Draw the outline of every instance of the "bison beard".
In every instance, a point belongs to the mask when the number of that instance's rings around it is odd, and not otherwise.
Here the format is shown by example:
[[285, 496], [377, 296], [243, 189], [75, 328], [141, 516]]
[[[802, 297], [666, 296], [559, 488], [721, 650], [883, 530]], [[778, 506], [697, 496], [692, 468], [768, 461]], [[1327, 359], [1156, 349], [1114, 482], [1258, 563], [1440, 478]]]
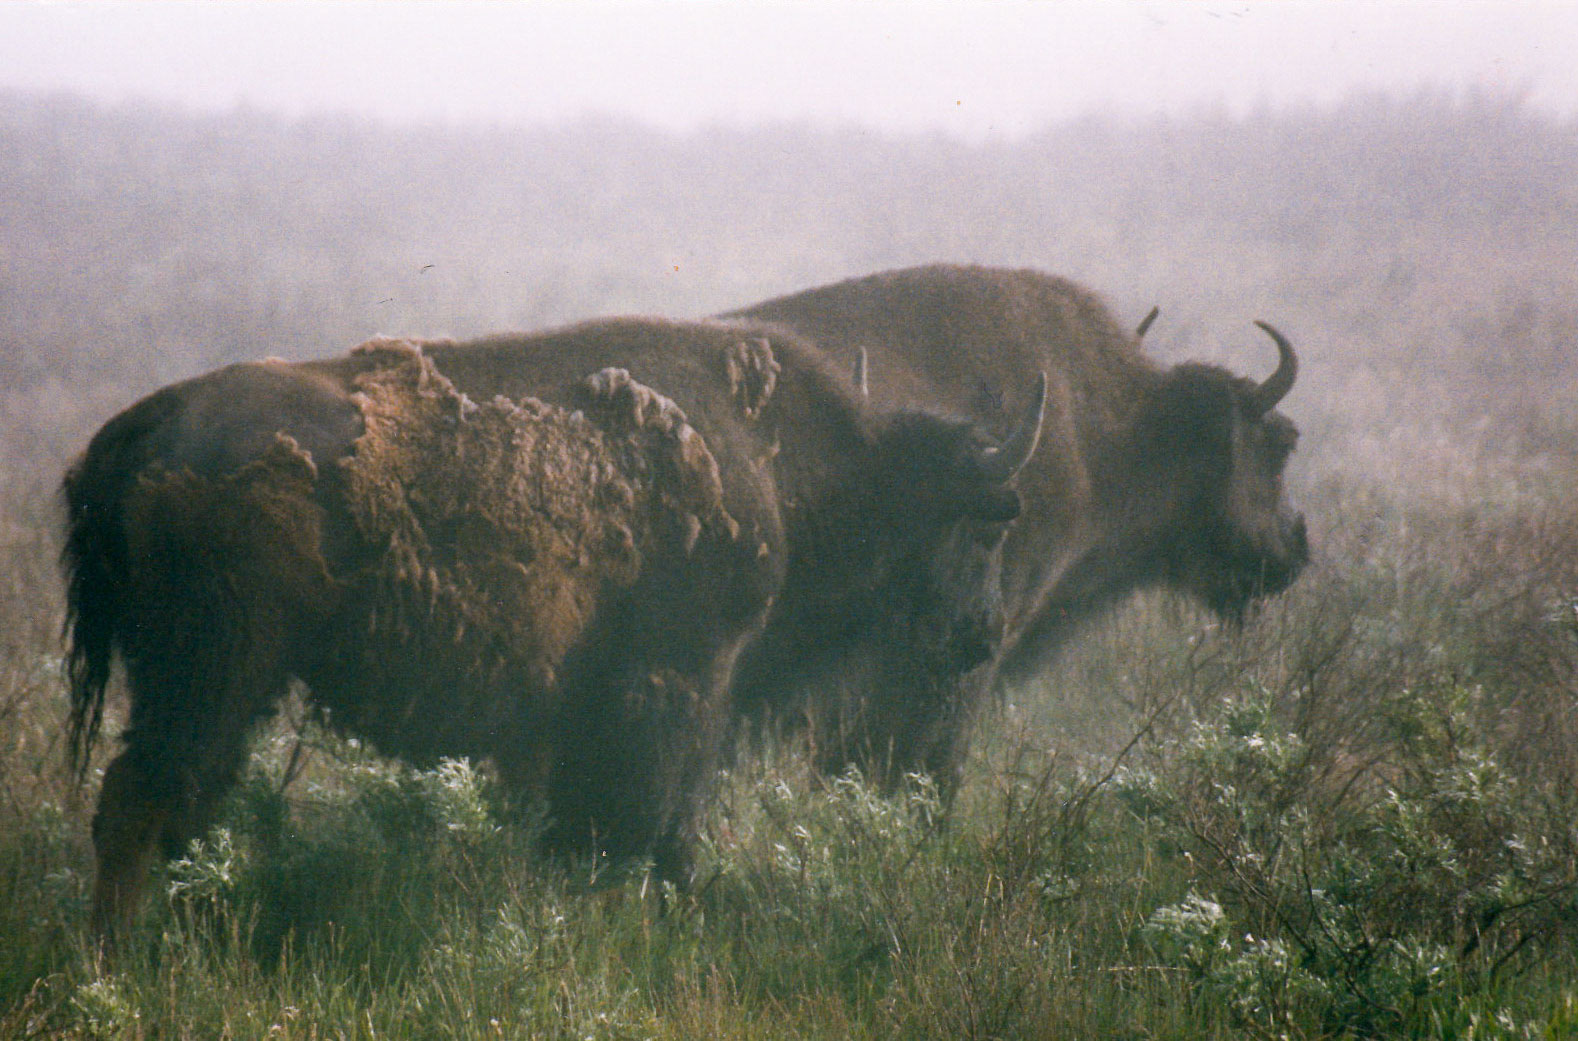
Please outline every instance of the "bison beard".
[[[147, 399], [107, 425], [66, 481], [73, 693], [72, 746], [80, 764], [99, 724], [112, 651], [120, 650], [132, 698], [124, 749], [107, 770], [93, 829], [98, 861], [93, 927], [107, 939], [127, 925], [154, 857], [177, 855], [207, 824], [244, 763], [247, 731], [274, 708], [292, 676], [301, 677], [335, 726], [373, 739], [382, 750], [420, 763], [444, 754], [490, 757], [515, 793], [549, 800], [554, 848], [612, 855], [651, 855], [663, 877], [684, 879], [700, 800], [713, 773], [732, 660], [767, 606], [751, 576], [764, 565], [724, 507], [717, 462], [677, 406], [616, 368], [598, 372], [581, 387], [582, 411], [504, 397], [478, 405], [459, 393], [418, 349], [401, 341], [374, 341], [356, 351], [350, 399], [362, 430], [352, 443], [317, 460], [290, 432], [321, 443], [321, 425], [282, 418], [262, 444], [201, 459], [179, 439], [182, 419], [209, 395], [243, 397], [257, 380], [283, 382], [315, 401], [282, 366], [235, 367]], [[309, 413], [318, 421], [347, 405], [324, 390]]]

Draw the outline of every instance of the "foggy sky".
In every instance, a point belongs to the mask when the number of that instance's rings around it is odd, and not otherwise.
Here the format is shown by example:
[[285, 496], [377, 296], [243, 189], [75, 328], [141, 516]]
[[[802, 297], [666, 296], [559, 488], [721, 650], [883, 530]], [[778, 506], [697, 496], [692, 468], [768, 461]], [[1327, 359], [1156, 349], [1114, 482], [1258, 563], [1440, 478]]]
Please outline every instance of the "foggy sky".
[[975, 139], [1016, 136], [1047, 122], [1097, 110], [1148, 113], [1333, 102], [1358, 90], [1477, 89], [1527, 96], [1530, 104], [1567, 116], [1578, 110], [1578, 6], [1571, 2], [1310, 0], [1247, 3], [1089, 0], [789, 3], [766, 0], [538, 0], [510, 3], [319, 0], [108, 2], [9, 0], [0, 4], [0, 87], [71, 90], [103, 99], [145, 98], [218, 111], [241, 105], [289, 114], [337, 110], [399, 121], [534, 122], [601, 112], [669, 128], [788, 119], [859, 124], [890, 131], [940, 130]]

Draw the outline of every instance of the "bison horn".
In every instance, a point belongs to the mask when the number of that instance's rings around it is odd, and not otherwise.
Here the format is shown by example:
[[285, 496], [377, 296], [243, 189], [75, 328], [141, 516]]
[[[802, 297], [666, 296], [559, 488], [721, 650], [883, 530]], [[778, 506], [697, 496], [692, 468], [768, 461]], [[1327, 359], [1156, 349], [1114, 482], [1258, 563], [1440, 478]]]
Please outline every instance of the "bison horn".
[[1159, 315], [1159, 305], [1153, 307], [1141, 321], [1136, 329], [1135, 336], [1136, 340], [1142, 339]]
[[852, 381], [862, 398], [869, 397], [868, 372], [868, 356], [865, 348], [861, 347], [858, 351], [852, 375]]
[[1003, 483], [1013, 478], [1034, 454], [1038, 444], [1045, 413], [1047, 382], [1045, 372], [1040, 372], [1037, 378], [1030, 403], [1016, 426], [1001, 445], [984, 450], [979, 458], [982, 474], [990, 480]]
[[1259, 320], [1253, 323], [1269, 335], [1278, 347], [1280, 359], [1278, 367], [1275, 372], [1256, 388], [1251, 399], [1250, 412], [1257, 416], [1266, 414], [1282, 400], [1293, 386], [1298, 368], [1296, 355], [1288, 340], [1270, 324]]

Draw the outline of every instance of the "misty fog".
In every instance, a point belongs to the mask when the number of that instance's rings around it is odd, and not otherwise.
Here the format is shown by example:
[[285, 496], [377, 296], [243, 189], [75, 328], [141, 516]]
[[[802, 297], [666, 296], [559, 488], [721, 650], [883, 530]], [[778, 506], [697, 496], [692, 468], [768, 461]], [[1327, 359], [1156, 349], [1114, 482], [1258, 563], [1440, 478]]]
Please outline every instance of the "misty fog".
[[1092, 117], [1052, 124], [1014, 144], [967, 144], [948, 138], [787, 123], [679, 133], [606, 118], [519, 129], [404, 128], [347, 116], [286, 118], [244, 110], [213, 116], [145, 103], [102, 105], [66, 95], [0, 94], [0, 362], [9, 513], [24, 473], [54, 474], [109, 414], [154, 387], [234, 360], [335, 354], [376, 333], [461, 337], [616, 313], [706, 314], [847, 276], [933, 260], [1031, 266], [1072, 277], [1102, 292], [1127, 322], [1159, 304], [1163, 315], [1146, 343], [1161, 358], [1221, 361], [1254, 376], [1272, 363], [1250, 320], [1272, 320], [1296, 340], [1305, 369], [1288, 408], [1305, 427], [1305, 472], [1365, 444], [1389, 467], [1449, 433], [1489, 452], [1531, 440], [1558, 446], [1578, 410], [1570, 352], [1578, 315], [1578, 127], [1531, 110], [1512, 95], [1431, 92], [1356, 96], [1334, 107], [1179, 117]]

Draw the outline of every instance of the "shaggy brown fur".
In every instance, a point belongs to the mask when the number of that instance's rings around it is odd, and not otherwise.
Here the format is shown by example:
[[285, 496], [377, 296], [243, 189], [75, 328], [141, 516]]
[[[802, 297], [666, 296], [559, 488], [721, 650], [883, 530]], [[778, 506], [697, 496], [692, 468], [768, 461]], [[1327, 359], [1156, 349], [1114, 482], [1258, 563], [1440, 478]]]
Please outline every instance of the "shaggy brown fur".
[[[761, 303], [726, 316], [795, 332], [816, 342], [836, 364], [849, 364], [860, 350], [870, 356], [872, 399], [880, 408], [923, 408], [971, 418], [999, 436], [1016, 413], [1016, 398], [1038, 370], [1051, 379], [1042, 445], [1017, 482], [1025, 513], [1009, 534], [1002, 556], [1006, 632], [997, 666], [1008, 679], [1036, 673], [1077, 624], [1139, 586], [1160, 583], [1189, 592], [1226, 616], [1237, 616], [1254, 596], [1279, 591], [1297, 575], [1307, 556], [1303, 519], [1289, 508], [1282, 492], [1282, 470], [1297, 435], [1285, 417], [1256, 407], [1256, 384], [1214, 367], [1188, 364], [1165, 371], [1139, 353], [1137, 338], [1118, 325], [1098, 296], [1070, 282], [1035, 271], [937, 265], [872, 275]], [[767, 698], [742, 688], [747, 703]]]
[[859, 660], [862, 678], [953, 702], [1001, 632], [996, 556], [1018, 507], [999, 448], [966, 423], [910, 413], [876, 414], [823, 356], [788, 336], [715, 324], [626, 319], [464, 344], [376, 340], [337, 360], [236, 366], [157, 392], [106, 424], [66, 480], [74, 751], [85, 756], [98, 726], [113, 656], [124, 661], [132, 707], [124, 748], [108, 769], [95, 823], [98, 869], [94, 923], [104, 937], [124, 929], [153, 858], [172, 855], [205, 825], [242, 765], [247, 731], [297, 678], [332, 724], [418, 763], [446, 754], [491, 758], [515, 792], [548, 798], [552, 847], [607, 856], [650, 855], [665, 878], [685, 879], [698, 811], [728, 729], [730, 684], [739, 651], [760, 631], [779, 683], [791, 684], [836, 660]]
[[[675, 404], [616, 368], [596, 372], [574, 389], [582, 410], [498, 397], [479, 405], [462, 394], [411, 343], [383, 340], [364, 345], [339, 365], [283, 367], [360, 413], [361, 433], [316, 461], [290, 434], [300, 418], [280, 413], [266, 449], [193, 467], [181, 420], [228, 396], [245, 415], [258, 367], [236, 367], [175, 388], [108, 425], [67, 479], [74, 675], [73, 747], [86, 750], [101, 713], [111, 648], [125, 661], [132, 701], [126, 748], [108, 769], [94, 828], [99, 864], [94, 915], [101, 936], [124, 926], [153, 857], [175, 855], [207, 822], [241, 766], [249, 726], [272, 710], [291, 676], [301, 677], [333, 723], [419, 762], [441, 755], [489, 756], [521, 795], [550, 798], [555, 846], [614, 855], [650, 853], [666, 877], [683, 879], [699, 800], [711, 774], [732, 660], [767, 604], [756, 575], [765, 566], [725, 508], [717, 460]], [[219, 427], [193, 434], [244, 445], [259, 441]]]
[[640, 578], [650, 557], [693, 552], [700, 534], [731, 543], [738, 527], [724, 509], [717, 463], [676, 406], [618, 369], [598, 372], [585, 382], [588, 416], [527, 398], [519, 403], [500, 397], [479, 405], [460, 395], [417, 349], [401, 341], [382, 341], [357, 349], [390, 359], [352, 380], [367, 428], [343, 463], [345, 501], [364, 543], [387, 547], [359, 579], [355, 602], [368, 604], [367, 631], [385, 636], [392, 647], [431, 640], [448, 683], [459, 675], [486, 687], [508, 668], [523, 669], [534, 693], [551, 691], [566, 656], [589, 628], [607, 589], [628, 588]]

